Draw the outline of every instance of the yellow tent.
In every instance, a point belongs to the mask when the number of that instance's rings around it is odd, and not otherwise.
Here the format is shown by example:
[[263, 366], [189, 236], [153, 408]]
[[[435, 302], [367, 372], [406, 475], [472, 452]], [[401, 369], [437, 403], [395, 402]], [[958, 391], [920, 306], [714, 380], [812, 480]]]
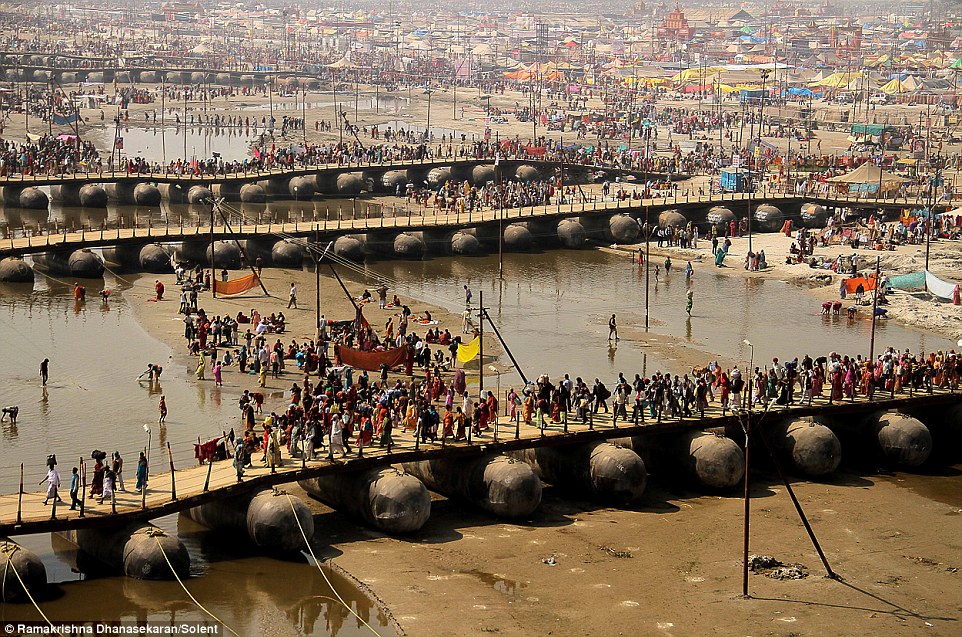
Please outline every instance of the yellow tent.
[[864, 77], [862, 72], [836, 72], [821, 80], [816, 80], [807, 85], [815, 87], [819, 86], [831, 88], [844, 88]]
[[722, 67], [706, 67], [704, 68], [690, 68], [682, 71], [671, 77], [671, 80], [675, 82], [683, 82], [703, 80], [708, 77], [724, 70]]
[[893, 95], [911, 92], [912, 89], [906, 87], [906, 83], [898, 78], [894, 78], [879, 88], [879, 89], [888, 95]]

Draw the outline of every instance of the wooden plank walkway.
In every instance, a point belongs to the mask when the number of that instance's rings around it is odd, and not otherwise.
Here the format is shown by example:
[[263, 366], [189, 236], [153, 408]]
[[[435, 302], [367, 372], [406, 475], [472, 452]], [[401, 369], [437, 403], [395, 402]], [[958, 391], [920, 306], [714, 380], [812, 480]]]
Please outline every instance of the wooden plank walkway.
[[[79, 510], [69, 510], [69, 475], [63, 475], [62, 496], [67, 502], [56, 507], [43, 504], [45, 491], [0, 494], [0, 535], [15, 535], [112, 526], [136, 520], [151, 519], [178, 512], [217, 499], [331, 473], [436, 458], [454, 458], [543, 446], [570, 444], [637, 435], [660, 435], [695, 429], [708, 429], [737, 423], [740, 416], [722, 412], [719, 406], [713, 403], [702, 418], [663, 418], [661, 422], [614, 422], [610, 415], [597, 415], [588, 426], [572, 418], [567, 424], [549, 424], [546, 428], [508, 423], [502, 416], [496, 442], [493, 430], [470, 441], [417, 444], [412, 433], [395, 432], [393, 448], [365, 447], [362, 458], [356, 451], [345, 459], [327, 460], [319, 452], [319, 459], [305, 462], [282, 451], [282, 465], [274, 473], [255, 458], [254, 467], [247, 469], [243, 481], [238, 484], [231, 459], [211, 464], [178, 469], [171, 475], [167, 456], [154, 454], [152, 466], [163, 466], [165, 471], [151, 474], [146, 494], [131, 491], [136, 481], [131, 474], [126, 480], [128, 491], [116, 494], [116, 513], [112, 512], [110, 502], [99, 504], [87, 497], [84, 517]], [[892, 398], [888, 392], [877, 393], [873, 401], [862, 398], [830, 405], [826, 397], [816, 397], [813, 402], [789, 407], [774, 406], [768, 415], [761, 419], [762, 410], [758, 408], [752, 413], [753, 423], [763, 423], [777, 418], [866, 413], [877, 410], [908, 409], [954, 404], [962, 399], [962, 393], [936, 389], [932, 394], [900, 394]], [[177, 500], [172, 497], [172, 482], [176, 487]], [[64, 467], [73, 462], [62, 456]]]

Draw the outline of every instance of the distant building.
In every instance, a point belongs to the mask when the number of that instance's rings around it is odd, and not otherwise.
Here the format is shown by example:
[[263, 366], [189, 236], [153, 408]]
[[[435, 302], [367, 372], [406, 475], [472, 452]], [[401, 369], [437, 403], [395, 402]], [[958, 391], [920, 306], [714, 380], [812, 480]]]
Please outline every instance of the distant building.
[[860, 50], [862, 45], [862, 26], [832, 26], [830, 29], [830, 37], [829, 46], [836, 51], [836, 54], [840, 55], [844, 52], [856, 52]]
[[691, 41], [694, 37], [694, 30], [689, 24], [684, 13], [680, 9], [680, 7], [676, 5], [675, 9], [664, 19], [662, 23], [656, 30], [657, 38], [665, 40], [674, 40], [684, 42]]
[[198, 2], [168, 2], [160, 5], [165, 17], [168, 22], [189, 22], [199, 18], [205, 17], [207, 13], [206, 9]]

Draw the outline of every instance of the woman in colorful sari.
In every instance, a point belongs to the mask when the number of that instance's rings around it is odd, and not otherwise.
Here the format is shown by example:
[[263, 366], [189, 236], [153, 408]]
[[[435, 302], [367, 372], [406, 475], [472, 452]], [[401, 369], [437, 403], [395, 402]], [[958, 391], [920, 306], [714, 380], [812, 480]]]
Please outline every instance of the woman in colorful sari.
[[93, 475], [89, 494], [91, 498], [98, 496], [102, 496], [104, 487], [104, 479], [105, 467], [100, 459], [96, 459], [93, 471]]
[[522, 405], [522, 415], [523, 423], [527, 425], [531, 425], [535, 406], [535, 401], [531, 393], [527, 393]]
[[489, 392], [486, 402], [487, 412], [487, 422], [497, 424], [498, 416], [498, 402], [497, 398], [493, 392]]
[[205, 380], [206, 358], [205, 352], [201, 351], [196, 369], [195, 368], [195, 373], [197, 380]]

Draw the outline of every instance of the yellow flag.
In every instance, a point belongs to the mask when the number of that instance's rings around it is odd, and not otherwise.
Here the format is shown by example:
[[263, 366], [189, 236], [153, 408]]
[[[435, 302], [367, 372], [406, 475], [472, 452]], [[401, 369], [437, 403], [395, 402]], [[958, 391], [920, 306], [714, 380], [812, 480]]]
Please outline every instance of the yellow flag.
[[480, 354], [480, 336], [475, 338], [472, 342], [466, 345], [464, 344], [459, 344], [457, 351], [457, 357], [460, 362], [466, 363], [476, 358]]

